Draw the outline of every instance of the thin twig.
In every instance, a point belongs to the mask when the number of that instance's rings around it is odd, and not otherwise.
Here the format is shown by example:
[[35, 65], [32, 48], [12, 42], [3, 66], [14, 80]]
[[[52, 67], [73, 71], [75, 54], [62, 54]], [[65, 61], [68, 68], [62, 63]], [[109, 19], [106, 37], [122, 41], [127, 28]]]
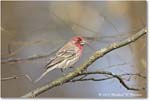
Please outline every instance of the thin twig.
[[3, 59], [1, 60], [1, 64], [9, 63], [10, 62], [11, 63], [18, 62], [18, 63], [27, 61], [39, 59], [48, 57], [49, 56], [51, 55], [49, 54], [45, 54], [47, 55], [36, 55], [25, 58], [13, 58]]
[[[82, 77], [78, 79], [74, 79], [66, 82], [66, 83], [70, 82], [83, 81], [101, 81], [110, 79], [115, 78], [118, 80], [119, 80], [120, 83], [128, 90], [137, 90], [135, 91], [141, 90], [141, 89], [130, 87], [124, 82], [122, 76], [129, 76], [133, 75], [141, 77], [144, 79], [146, 79], [146, 77], [142, 75], [137, 73], [135, 74], [128, 73], [119, 75], [113, 74], [112, 72], [100, 71], [95, 71], [93, 72], [85, 72], [81, 74], [80, 74], [77, 76], [75, 77], [81, 76], [82, 76]], [[94, 74], [107, 75], [111, 77], [96, 79], [98, 78], [86, 78], [84, 77], [88, 76], [92, 74]], [[143, 87], [142, 90], [144, 89]]]
[[3, 59], [1, 60], [1, 64], [10, 63], [15, 63], [13, 62], [17, 63], [16, 62], [18, 63], [28, 61], [39, 59], [48, 57], [56, 52], [60, 47], [57, 48], [50, 53], [49, 54], [41, 55], [36, 55], [36, 54], [32, 56], [24, 58], [13, 58]]
[[31, 82], [32, 82], [32, 80], [30, 76], [26, 74], [19, 74], [21, 75], [16, 75], [8, 77], [2, 78], [1, 77], [1, 81], [5, 81], [12, 80], [20, 78], [24, 76], [25, 77]]

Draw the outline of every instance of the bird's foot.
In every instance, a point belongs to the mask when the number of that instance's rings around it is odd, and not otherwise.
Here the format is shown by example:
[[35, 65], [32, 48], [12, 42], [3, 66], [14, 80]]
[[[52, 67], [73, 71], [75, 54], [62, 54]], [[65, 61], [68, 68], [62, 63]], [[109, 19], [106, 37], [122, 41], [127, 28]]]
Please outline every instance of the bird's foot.
[[64, 72], [64, 71], [61, 67], [60, 69], [64, 77], [66, 74]]

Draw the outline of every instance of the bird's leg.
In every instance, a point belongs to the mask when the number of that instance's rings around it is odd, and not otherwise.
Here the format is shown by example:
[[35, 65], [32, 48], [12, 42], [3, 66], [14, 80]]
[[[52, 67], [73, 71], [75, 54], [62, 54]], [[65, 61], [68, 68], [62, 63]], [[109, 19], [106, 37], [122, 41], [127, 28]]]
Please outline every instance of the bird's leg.
[[61, 67], [60, 69], [63, 74], [63, 77], [65, 75], [64, 71]]
[[60, 68], [61, 72], [64, 72], [62, 68]]

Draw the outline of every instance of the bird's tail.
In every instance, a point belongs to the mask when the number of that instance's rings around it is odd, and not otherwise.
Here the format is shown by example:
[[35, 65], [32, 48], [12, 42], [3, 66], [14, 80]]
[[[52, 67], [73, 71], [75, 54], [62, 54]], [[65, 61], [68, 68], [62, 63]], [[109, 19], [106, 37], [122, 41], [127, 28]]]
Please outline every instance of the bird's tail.
[[49, 68], [38, 78], [33, 82], [36, 83], [42, 79], [47, 73], [55, 69], [55, 66], [54, 66], [50, 68]]

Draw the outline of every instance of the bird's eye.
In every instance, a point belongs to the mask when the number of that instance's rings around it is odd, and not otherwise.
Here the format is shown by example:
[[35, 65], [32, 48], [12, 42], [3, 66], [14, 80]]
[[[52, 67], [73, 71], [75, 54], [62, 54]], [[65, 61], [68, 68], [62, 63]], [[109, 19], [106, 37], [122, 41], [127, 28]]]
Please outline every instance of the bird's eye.
[[82, 39], [80, 38], [76, 39], [79, 41], [82, 41]]

